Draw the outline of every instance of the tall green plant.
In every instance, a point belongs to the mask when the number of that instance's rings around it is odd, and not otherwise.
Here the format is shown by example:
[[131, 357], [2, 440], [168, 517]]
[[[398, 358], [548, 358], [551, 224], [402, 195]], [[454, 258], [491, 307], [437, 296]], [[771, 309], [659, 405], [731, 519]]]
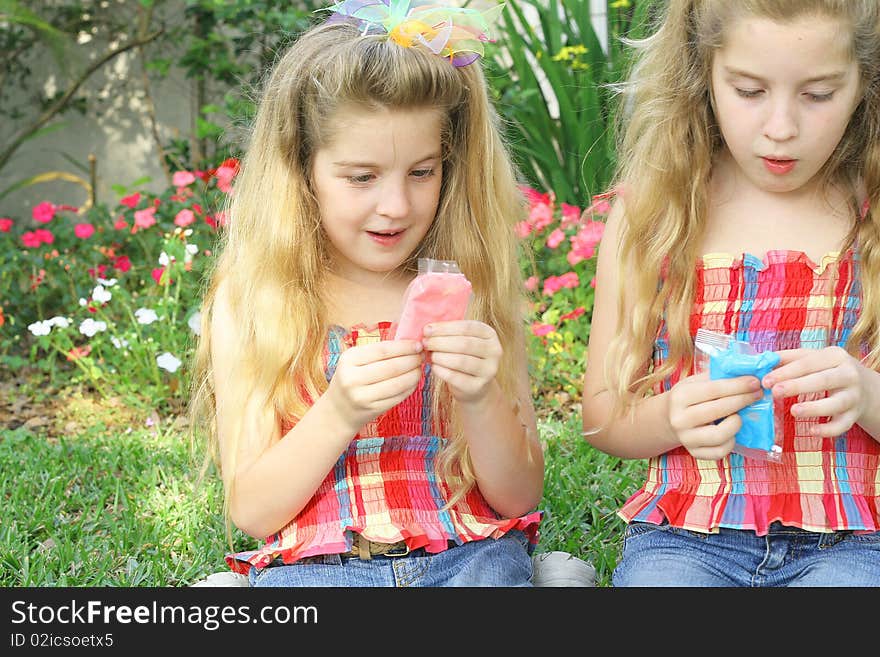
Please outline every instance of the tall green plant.
[[626, 67], [627, 48], [620, 42], [621, 35], [641, 36], [653, 0], [636, 2], [620, 1], [608, 2], [609, 52], [605, 52], [591, 21], [589, 0], [541, 0], [530, 2], [507, 0], [501, 33], [488, 58], [489, 76], [500, 111], [506, 122], [507, 136], [519, 166], [531, 185], [540, 189], [553, 190], [558, 201], [578, 205], [584, 205], [592, 195], [605, 189], [613, 172], [614, 150], [612, 125], [614, 95], [607, 85], [619, 81]]

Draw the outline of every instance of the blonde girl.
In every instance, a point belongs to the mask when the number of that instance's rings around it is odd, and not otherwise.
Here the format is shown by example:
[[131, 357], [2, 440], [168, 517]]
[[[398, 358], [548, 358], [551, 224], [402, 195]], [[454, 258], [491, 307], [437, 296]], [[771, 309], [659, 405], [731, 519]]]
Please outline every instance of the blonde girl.
[[[486, 18], [473, 10], [439, 7], [378, 16], [379, 7], [351, 1], [334, 6], [332, 19], [307, 31], [279, 58], [267, 80], [231, 204], [229, 227], [205, 299], [194, 414], [209, 421], [209, 437], [221, 470], [229, 518], [243, 532], [266, 541], [259, 549], [227, 555], [228, 564], [258, 586], [529, 586], [540, 513], [534, 510], [542, 495], [543, 462], [527, 380], [520, 278], [513, 227], [524, 211], [513, 167], [501, 139], [479, 60]], [[392, 340], [406, 290], [422, 257], [455, 261], [474, 287], [467, 318], [428, 325], [423, 340]]]
[[[616, 586], [880, 586], [880, 226], [880, 3], [873, 0], [673, 0], [665, 3], [655, 32], [637, 46], [638, 60], [624, 91], [616, 204], [609, 218], [598, 264], [597, 295], [584, 382], [583, 420], [586, 438], [600, 450], [625, 458], [648, 459], [647, 479], [619, 511], [627, 525], [623, 554], [612, 579]], [[714, 380], [693, 371], [694, 338], [699, 327], [724, 334], [780, 356], [780, 365], [761, 380], [754, 376]], [[748, 458], [731, 452], [743, 421], [737, 412], [761, 397], [769, 389], [783, 418], [781, 462]]]

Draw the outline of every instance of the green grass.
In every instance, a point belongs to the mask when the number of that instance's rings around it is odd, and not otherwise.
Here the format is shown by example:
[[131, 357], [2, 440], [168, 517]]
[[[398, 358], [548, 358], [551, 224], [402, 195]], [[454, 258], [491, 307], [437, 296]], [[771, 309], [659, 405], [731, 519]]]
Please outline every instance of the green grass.
[[[223, 559], [228, 547], [221, 511], [223, 494], [216, 476], [198, 485], [198, 463], [191, 453], [185, 431], [169, 422], [160, 431], [143, 425], [146, 414], [90, 407], [87, 427], [61, 434], [21, 427], [0, 432], [0, 497], [4, 509], [0, 528], [0, 586], [187, 586], [210, 573], [227, 569]], [[563, 550], [591, 561], [597, 570], [597, 585], [606, 587], [619, 554], [623, 523], [614, 512], [636, 487], [642, 470], [642, 462], [623, 462], [594, 450], [580, 436], [580, 418], [573, 416], [566, 421], [545, 420], [539, 425], [546, 448], [545, 516], [538, 551]], [[257, 543], [237, 531], [233, 535], [234, 549], [249, 549]]]

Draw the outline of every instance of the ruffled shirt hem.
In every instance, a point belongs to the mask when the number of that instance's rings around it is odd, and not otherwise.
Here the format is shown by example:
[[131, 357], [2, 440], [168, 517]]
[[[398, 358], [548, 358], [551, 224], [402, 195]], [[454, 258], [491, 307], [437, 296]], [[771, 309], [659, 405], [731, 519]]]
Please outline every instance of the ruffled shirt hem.
[[656, 494], [642, 488], [629, 498], [617, 513], [627, 523], [634, 521], [661, 524], [668, 522], [671, 526], [701, 533], [716, 533], [722, 528], [754, 531], [758, 537], [768, 534], [770, 525], [778, 521], [784, 525], [818, 533], [829, 533], [837, 531], [852, 531], [856, 533], [878, 532], [876, 504], [864, 496], [849, 495], [845, 501], [849, 515], [834, 514], [835, 506], [841, 503], [840, 495], [791, 493], [762, 496], [753, 494], [729, 496], [725, 504], [721, 505], [716, 497], [701, 498], [676, 489]]
[[429, 553], [439, 553], [453, 546], [488, 538], [496, 539], [513, 530], [524, 531], [532, 546], [537, 545], [538, 527], [543, 515], [543, 511], [536, 511], [517, 518], [507, 519], [488, 519], [476, 526], [473, 521], [467, 523], [467, 530], [456, 535], [449, 534], [445, 529], [426, 525], [401, 527], [389, 525], [381, 527], [359, 527], [350, 525], [342, 528], [335, 535], [323, 537], [317, 542], [300, 541], [292, 545], [285, 546], [277, 543], [268, 543], [259, 549], [226, 555], [225, 559], [232, 571], [247, 575], [251, 566], [258, 569], [265, 568], [277, 559], [288, 565], [310, 556], [346, 553], [352, 548], [352, 532], [356, 532], [373, 541], [387, 543], [404, 541], [411, 551], [422, 548]]

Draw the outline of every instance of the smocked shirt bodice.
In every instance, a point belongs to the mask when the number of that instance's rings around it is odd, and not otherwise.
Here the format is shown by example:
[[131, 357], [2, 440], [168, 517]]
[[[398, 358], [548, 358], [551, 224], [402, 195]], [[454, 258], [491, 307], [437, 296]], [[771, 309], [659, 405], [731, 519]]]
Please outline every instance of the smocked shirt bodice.
[[[503, 519], [488, 505], [476, 485], [459, 501], [448, 509], [444, 508], [451, 495], [450, 484], [437, 476], [435, 466], [436, 458], [447, 440], [446, 425], [443, 418], [435, 419], [432, 414], [430, 365], [426, 365], [418, 388], [406, 399], [363, 427], [351, 442], [302, 511], [259, 549], [227, 555], [227, 562], [236, 572], [247, 573], [251, 565], [261, 569], [274, 561], [291, 563], [308, 556], [347, 552], [352, 546], [352, 531], [374, 541], [392, 543], [404, 540], [410, 549], [425, 548], [426, 552], [436, 553], [457, 544], [488, 538], [496, 538], [513, 529], [524, 530], [532, 545], [536, 545], [541, 512], [537, 511], [518, 518]], [[394, 329], [390, 322], [383, 322], [373, 327], [360, 326], [348, 329], [337, 326], [330, 327], [325, 345], [325, 370], [328, 382], [333, 375], [340, 355], [351, 346], [393, 338]]]
[[[649, 460], [646, 483], [621, 507], [620, 516], [627, 521], [661, 522], [700, 532], [716, 532], [720, 527], [752, 530], [763, 536], [774, 521], [816, 532], [844, 530], [877, 531], [880, 527], [878, 507], [880, 444], [858, 425], [833, 439], [810, 436], [808, 428], [820, 418], [796, 419], [789, 413], [793, 404], [816, 396], [803, 395], [774, 402], [784, 406], [782, 457], [779, 463], [744, 457], [733, 453], [718, 461], [694, 459], [682, 446]], [[770, 251], [764, 260], [749, 254], [738, 257], [722, 254], [706, 254], [697, 265], [695, 299], [689, 322], [692, 339], [700, 327], [750, 342], [758, 351], [803, 348], [814, 349], [845, 345], [860, 312], [861, 289], [858, 254], [850, 250], [843, 254], [831, 253], [815, 264], [803, 252]], [[655, 341], [653, 359], [656, 367], [668, 357], [668, 329], [662, 322]], [[658, 386], [654, 392], [667, 391], [681, 377], [693, 373], [693, 369], [677, 371]]]

